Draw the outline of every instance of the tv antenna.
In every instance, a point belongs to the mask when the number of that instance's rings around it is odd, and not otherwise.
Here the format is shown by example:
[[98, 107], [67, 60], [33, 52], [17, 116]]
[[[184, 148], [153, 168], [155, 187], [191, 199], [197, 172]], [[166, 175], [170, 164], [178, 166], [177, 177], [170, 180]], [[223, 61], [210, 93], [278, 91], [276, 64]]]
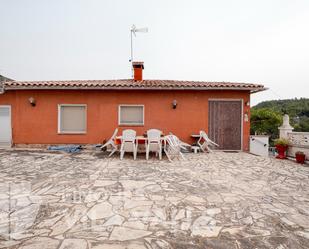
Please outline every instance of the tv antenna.
[[[134, 36], [135, 37], [136, 37], [136, 33], [146, 33], [148, 32], [148, 28], [147, 27], [139, 28], [135, 28], [137, 27], [133, 24], [130, 30], [131, 46], [131, 57], [129, 61], [132, 63], [133, 61], [133, 34]], [[132, 68], [132, 79], [133, 77], [133, 66]]]

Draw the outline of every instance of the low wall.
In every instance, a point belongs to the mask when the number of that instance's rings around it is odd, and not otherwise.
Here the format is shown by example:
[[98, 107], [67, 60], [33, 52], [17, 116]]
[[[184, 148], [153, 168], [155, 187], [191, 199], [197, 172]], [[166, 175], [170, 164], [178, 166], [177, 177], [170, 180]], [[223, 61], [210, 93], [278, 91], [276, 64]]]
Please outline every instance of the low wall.
[[269, 155], [269, 136], [259, 135], [251, 135], [250, 138], [250, 153], [261, 156], [268, 157]]
[[309, 161], [309, 132], [290, 132], [286, 134], [291, 144], [290, 145], [288, 151], [288, 156], [295, 157], [295, 153], [298, 151], [301, 151], [305, 153], [307, 161], [308, 159]]

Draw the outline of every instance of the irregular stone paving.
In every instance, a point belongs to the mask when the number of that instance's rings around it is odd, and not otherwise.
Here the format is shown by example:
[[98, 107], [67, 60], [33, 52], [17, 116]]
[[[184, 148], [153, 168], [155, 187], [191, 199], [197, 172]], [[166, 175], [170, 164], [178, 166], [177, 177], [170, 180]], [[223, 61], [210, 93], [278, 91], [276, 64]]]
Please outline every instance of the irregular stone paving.
[[276, 249], [295, 248], [309, 248], [309, 168], [292, 162], [254, 156], [246, 153], [231, 153], [217, 152], [210, 154], [186, 154], [187, 160], [170, 163], [166, 160], [159, 161], [156, 157], [146, 162], [141, 155], [135, 162], [128, 156], [121, 162], [118, 157], [108, 158], [102, 152], [87, 152], [73, 155], [40, 151], [1, 150], [0, 155], [0, 248], [39, 249], [43, 248], [78, 249], [122, 249], [215, 248], [243, 249], [248, 248], [272, 248]]

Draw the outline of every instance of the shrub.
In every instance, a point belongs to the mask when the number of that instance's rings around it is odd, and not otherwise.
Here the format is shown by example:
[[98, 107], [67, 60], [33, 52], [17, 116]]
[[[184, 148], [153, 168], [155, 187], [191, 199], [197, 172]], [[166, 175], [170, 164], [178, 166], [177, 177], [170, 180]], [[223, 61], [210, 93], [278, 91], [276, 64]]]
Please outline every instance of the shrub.
[[279, 139], [274, 140], [275, 145], [288, 146], [290, 143], [288, 139], [283, 138], [279, 138]]

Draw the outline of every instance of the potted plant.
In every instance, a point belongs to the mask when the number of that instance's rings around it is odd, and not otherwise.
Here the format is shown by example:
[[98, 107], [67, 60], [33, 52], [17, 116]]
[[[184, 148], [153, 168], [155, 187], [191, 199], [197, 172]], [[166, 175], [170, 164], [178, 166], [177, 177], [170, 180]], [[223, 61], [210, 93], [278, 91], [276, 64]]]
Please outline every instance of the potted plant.
[[297, 163], [304, 164], [306, 159], [306, 157], [304, 153], [305, 152], [299, 151], [298, 150], [295, 154], [296, 160]]
[[275, 140], [275, 146], [278, 153], [278, 156], [277, 154], [276, 158], [280, 159], [284, 159], [288, 158], [286, 156], [286, 152], [288, 148], [289, 142], [290, 141], [284, 138], [280, 138]]

